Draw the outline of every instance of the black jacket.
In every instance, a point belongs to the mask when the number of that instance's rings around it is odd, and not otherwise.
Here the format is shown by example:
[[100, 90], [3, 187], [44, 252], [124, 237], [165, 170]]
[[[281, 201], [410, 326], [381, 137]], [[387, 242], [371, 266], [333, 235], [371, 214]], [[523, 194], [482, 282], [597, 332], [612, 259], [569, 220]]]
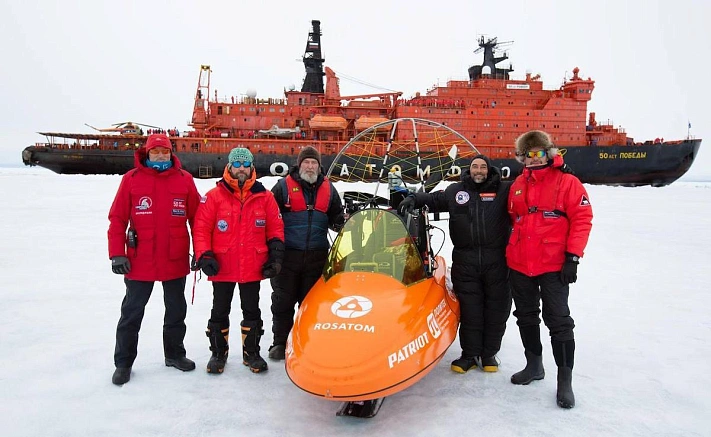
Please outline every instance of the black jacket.
[[511, 223], [507, 208], [508, 194], [512, 182], [502, 181], [500, 169], [491, 166], [487, 180], [480, 184], [475, 183], [471, 177], [468, 168], [464, 171], [460, 181], [449, 186], [445, 190], [432, 193], [419, 193], [415, 195], [417, 208], [427, 204], [432, 212], [450, 212], [449, 224], [450, 234], [454, 247], [452, 258], [453, 263], [484, 265], [505, 261], [505, 249], [510, 235]]

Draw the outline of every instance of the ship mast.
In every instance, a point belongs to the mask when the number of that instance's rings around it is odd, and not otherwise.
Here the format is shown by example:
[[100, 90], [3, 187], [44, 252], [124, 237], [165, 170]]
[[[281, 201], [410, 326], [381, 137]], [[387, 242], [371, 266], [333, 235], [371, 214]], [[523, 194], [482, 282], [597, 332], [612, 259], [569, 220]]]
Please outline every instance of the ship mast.
[[325, 60], [322, 56], [321, 47], [321, 41], [320, 20], [312, 20], [312, 31], [309, 33], [303, 58], [306, 74], [301, 91], [302, 92], [317, 93], [324, 94], [324, 83], [323, 78], [325, 74], [323, 66]]
[[[496, 49], [513, 42], [509, 41], [499, 43], [496, 37], [485, 40], [483, 35], [479, 41], [479, 47], [473, 53], [484, 52], [483, 61], [481, 65], [474, 65], [468, 69], [469, 77], [471, 81], [481, 78], [483, 75], [490, 78], [508, 80], [509, 74], [514, 69], [510, 66], [505, 69], [496, 67], [496, 64], [507, 59], [508, 55], [504, 52], [503, 56], [496, 57], [494, 53]], [[482, 71], [487, 68], [487, 72]]]

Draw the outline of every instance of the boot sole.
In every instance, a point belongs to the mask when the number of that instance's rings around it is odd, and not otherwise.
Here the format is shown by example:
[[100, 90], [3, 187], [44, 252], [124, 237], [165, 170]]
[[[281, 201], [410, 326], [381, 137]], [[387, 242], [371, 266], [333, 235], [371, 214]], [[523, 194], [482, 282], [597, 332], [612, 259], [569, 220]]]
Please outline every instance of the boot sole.
[[567, 409], [572, 409], [575, 405], [574, 401], [572, 404], [568, 402], [560, 400], [557, 400], [557, 404], [560, 408]]
[[451, 368], [451, 370], [455, 372], [460, 374], [464, 374], [466, 373], [473, 368], [477, 367], [475, 366], [470, 367], [472, 368], [466, 369], [456, 365], [452, 365]]
[[188, 367], [179, 367], [176, 363], [168, 361], [166, 361], [165, 364], [166, 367], [171, 367], [175, 368], [184, 372], [195, 370], [196, 366], [193, 364], [192, 366]]
[[206, 370], [207, 370], [207, 373], [216, 374], [222, 374], [224, 370], [224, 366], [223, 368], [217, 367], [212, 367], [208, 366]]
[[485, 372], [489, 372], [491, 373], [498, 372], [498, 366], [483, 366], [482, 370]]
[[527, 385], [534, 381], [539, 380], [543, 380], [545, 376], [545, 374], [541, 374], [534, 377], [528, 380], [523, 381], [519, 382], [515, 382], [512, 376], [511, 381], [511, 382], [516, 385]]
[[247, 367], [250, 368], [248, 369], [254, 373], [259, 373], [264, 372], [268, 370], [268, 367], [262, 368], [256, 368], [250, 367], [248, 363], [244, 361], [243, 360], [243, 364]]

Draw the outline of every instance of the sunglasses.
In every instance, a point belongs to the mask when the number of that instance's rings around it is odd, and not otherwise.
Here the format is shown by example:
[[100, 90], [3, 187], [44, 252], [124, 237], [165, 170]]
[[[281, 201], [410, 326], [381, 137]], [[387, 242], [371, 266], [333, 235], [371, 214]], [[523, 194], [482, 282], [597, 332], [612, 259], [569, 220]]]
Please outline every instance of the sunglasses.
[[547, 155], [545, 150], [539, 150], [537, 151], [527, 151], [525, 154], [526, 157], [531, 158], [542, 158]]
[[239, 168], [243, 166], [246, 168], [251, 167], [252, 164], [251, 161], [235, 161], [231, 163], [232, 166], [236, 168]]

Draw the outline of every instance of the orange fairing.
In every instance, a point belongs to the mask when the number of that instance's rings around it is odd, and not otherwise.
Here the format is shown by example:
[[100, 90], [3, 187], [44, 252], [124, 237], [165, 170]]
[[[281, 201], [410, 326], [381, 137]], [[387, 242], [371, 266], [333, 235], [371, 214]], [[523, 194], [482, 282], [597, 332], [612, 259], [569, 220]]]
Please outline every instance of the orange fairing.
[[382, 397], [401, 391], [418, 381], [437, 364], [456, 337], [459, 317], [459, 304], [454, 295], [445, 285], [445, 261], [437, 256], [435, 273], [428, 277], [416, 246], [400, 218], [392, 212], [380, 209], [369, 209], [353, 214], [335, 241], [322, 277], [311, 290], [299, 309], [287, 348], [286, 369], [291, 380], [300, 388], [312, 394], [334, 400], [345, 401], [367, 400]]

